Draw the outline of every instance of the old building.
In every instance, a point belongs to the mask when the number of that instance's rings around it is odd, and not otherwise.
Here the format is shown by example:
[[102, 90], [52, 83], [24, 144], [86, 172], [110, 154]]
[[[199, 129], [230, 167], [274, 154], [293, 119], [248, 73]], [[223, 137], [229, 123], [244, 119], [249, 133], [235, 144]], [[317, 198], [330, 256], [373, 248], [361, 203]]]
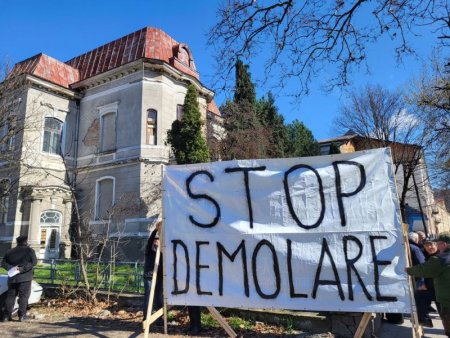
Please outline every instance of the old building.
[[[92, 257], [107, 249], [109, 256], [118, 254], [121, 259], [133, 260], [139, 258], [151, 224], [160, 211], [160, 185], [163, 164], [169, 163], [171, 156], [169, 147], [165, 144], [166, 134], [173, 121], [181, 118], [188, 84], [194, 84], [199, 94], [199, 106], [205, 122], [219, 113], [213, 99], [214, 93], [203, 85], [196, 69], [192, 52], [186, 44], [179, 43], [159, 29], [147, 27], [63, 62], [41, 53], [16, 64], [2, 85], [1, 112], [2, 137], [1, 141], [0, 194], [1, 200], [0, 253], [12, 246], [15, 237], [21, 234], [28, 235], [30, 244], [42, 259], [69, 257], [71, 252], [71, 238], [80, 237]], [[82, 233], [72, 233], [74, 219], [78, 221]]]
[[349, 130], [345, 135], [329, 139], [319, 141], [321, 154], [325, 155], [338, 152], [345, 153], [387, 146], [391, 147], [392, 160], [393, 160], [397, 191], [399, 195], [399, 199], [404, 201], [404, 206], [400, 205], [404, 217], [409, 226], [409, 230], [414, 231], [424, 231], [431, 235], [450, 230], [450, 226], [448, 213], [442, 203], [435, 200], [430, 182], [423, 152], [421, 147], [416, 145], [391, 142], [383, 142], [377, 139], [363, 137]]

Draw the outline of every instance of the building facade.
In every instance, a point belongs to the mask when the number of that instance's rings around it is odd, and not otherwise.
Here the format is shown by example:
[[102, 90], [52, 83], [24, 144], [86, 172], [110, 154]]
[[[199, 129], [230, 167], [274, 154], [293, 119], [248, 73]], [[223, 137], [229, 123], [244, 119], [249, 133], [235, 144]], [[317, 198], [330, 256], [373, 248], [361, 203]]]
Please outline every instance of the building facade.
[[342, 136], [325, 140], [319, 141], [320, 147], [321, 155], [326, 155], [337, 151], [341, 153], [346, 153], [380, 147], [390, 146], [394, 168], [397, 190], [399, 195], [399, 199], [404, 201], [404, 205], [402, 209], [403, 215], [408, 225], [410, 231], [424, 231], [429, 235], [434, 235], [444, 231], [450, 231], [449, 215], [444, 204], [435, 199], [428, 174], [428, 172], [423, 153], [422, 148], [416, 145], [408, 144], [383, 142], [376, 139], [365, 138], [351, 131]]
[[151, 227], [160, 212], [161, 180], [163, 166], [171, 161], [170, 147], [165, 144], [166, 134], [173, 121], [182, 117], [184, 98], [189, 84], [194, 84], [199, 94], [199, 107], [204, 120], [209, 121], [220, 114], [213, 100], [214, 93], [202, 84], [189, 47], [176, 41], [161, 30], [147, 27], [99, 47], [65, 62], [60, 61], [43, 54], [36, 55], [15, 65], [2, 85], [11, 87], [8, 91], [3, 90], [2, 109], [3, 140], [0, 173], [2, 203], [0, 233], [0, 253], [10, 248], [16, 236], [27, 235], [31, 245], [42, 259], [70, 257], [73, 238], [83, 242], [89, 257], [104, 254], [124, 260], [142, 259], [143, 248]]

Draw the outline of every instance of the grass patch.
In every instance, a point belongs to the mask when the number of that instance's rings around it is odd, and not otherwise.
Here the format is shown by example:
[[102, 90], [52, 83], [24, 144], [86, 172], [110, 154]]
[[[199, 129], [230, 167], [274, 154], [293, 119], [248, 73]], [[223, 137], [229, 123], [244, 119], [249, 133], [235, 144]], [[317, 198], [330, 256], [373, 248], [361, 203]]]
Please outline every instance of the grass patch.
[[235, 316], [230, 316], [232, 317], [228, 317], [227, 320], [231, 327], [236, 330], [241, 329], [249, 330], [253, 328], [254, 324], [254, 322], [246, 319]]
[[204, 312], [206, 313], [201, 313], [201, 321], [202, 327], [209, 328], [218, 328], [219, 326], [219, 324], [209, 312], [208, 313]]
[[[143, 291], [143, 266], [135, 264], [125, 264], [121, 263], [111, 264], [99, 262], [93, 262], [87, 264], [87, 272], [89, 283], [97, 288], [121, 292], [132, 292], [139, 293]], [[34, 280], [39, 283], [50, 284], [65, 286], [82, 286], [83, 284], [79, 262], [75, 261], [62, 261], [56, 260], [51, 263], [42, 262], [37, 265], [34, 270]], [[6, 269], [0, 268], [0, 274], [7, 274]]]

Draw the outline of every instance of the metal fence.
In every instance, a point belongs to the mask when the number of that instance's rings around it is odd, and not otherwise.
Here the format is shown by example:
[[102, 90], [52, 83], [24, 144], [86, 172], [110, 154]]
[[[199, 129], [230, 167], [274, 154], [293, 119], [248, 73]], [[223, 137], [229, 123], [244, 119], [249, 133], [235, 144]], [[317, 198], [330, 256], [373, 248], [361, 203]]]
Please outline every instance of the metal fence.
[[[143, 292], [143, 264], [136, 262], [106, 262], [88, 261], [86, 265], [88, 279], [90, 286], [102, 290], [107, 290], [116, 292], [139, 293]], [[34, 280], [40, 283], [56, 286], [76, 287], [85, 285], [82, 277], [80, 260], [71, 260], [53, 259], [51, 260], [39, 260], [34, 272]]]

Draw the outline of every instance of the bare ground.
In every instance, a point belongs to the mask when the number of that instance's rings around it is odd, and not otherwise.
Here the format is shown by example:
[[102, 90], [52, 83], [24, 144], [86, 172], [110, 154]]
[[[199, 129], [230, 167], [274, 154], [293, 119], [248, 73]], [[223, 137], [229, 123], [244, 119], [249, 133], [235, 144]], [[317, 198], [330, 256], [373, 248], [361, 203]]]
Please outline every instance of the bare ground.
[[[10, 337], [45, 338], [50, 337], [109, 337], [113, 338], [124, 337], [143, 337], [142, 322], [142, 313], [137, 307], [122, 308], [116, 303], [100, 302], [94, 306], [81, 300], [50, 300], [33, 307], [29, 312], [31, 319], [25, 322], [19, 322], [16, 318], [10, 322], [0, 323], [1, 331], [1, 338]], [[297, 331], [280, 326], [270, 325], [260, 322], [249, 323], [241, 326], [241, 328], [235, 329], [241, 337], [287, 337], [316, 338], [335, 337], [329, 333], [313, 334]], [[187, 313], [183, 309], [171, 310], [169, 321], [169, 336], [184, 336], [188, 323]], [[227, 337], [222, 328], [211, 325], [206, 325], [200, 337]], [[150, 337], [164, 337], [162, 327], [152, 326], [150, 330]]]

